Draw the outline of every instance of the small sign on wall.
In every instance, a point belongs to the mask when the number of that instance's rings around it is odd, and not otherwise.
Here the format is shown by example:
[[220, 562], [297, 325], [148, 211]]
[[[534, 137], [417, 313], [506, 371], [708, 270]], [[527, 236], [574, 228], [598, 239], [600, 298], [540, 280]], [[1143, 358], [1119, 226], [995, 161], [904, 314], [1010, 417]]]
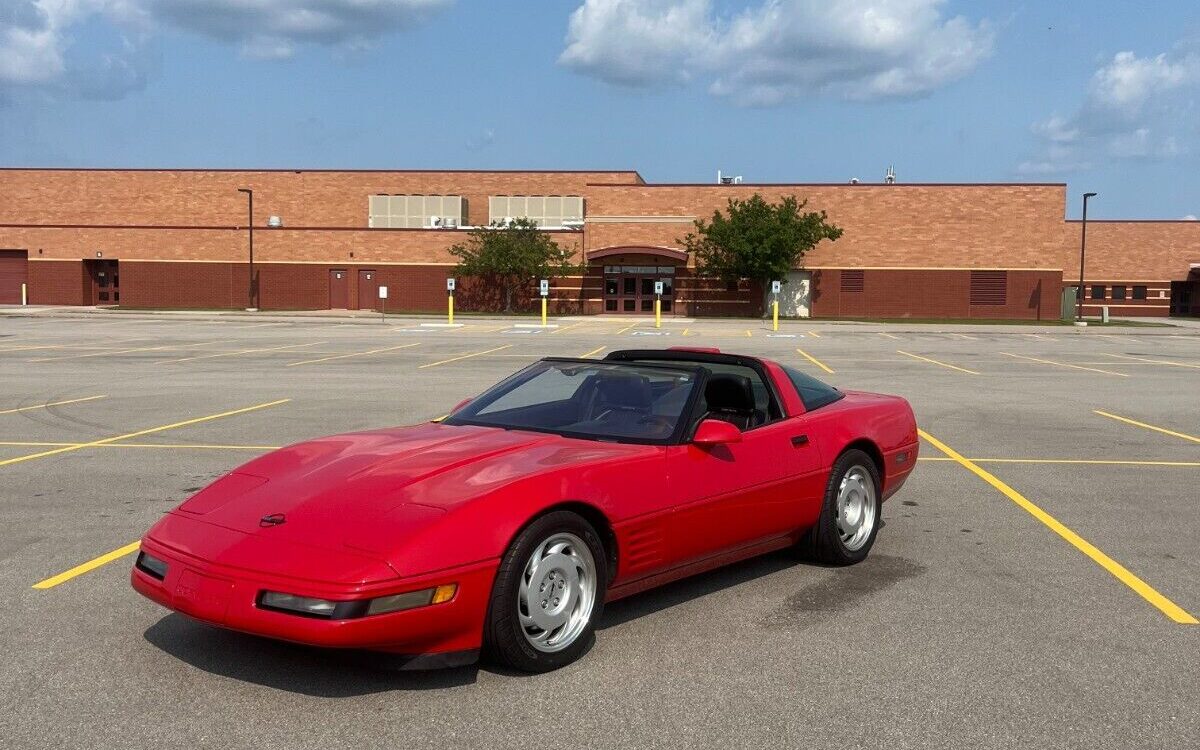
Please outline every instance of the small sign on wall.
[[547, 297], [549, 293], [549, 281], [545, 279], [541, 280], [539, 285], [540, 289], [540, 295], [543, 297]]
[[379, 299], [388, 299], [388, 286], [378, 286], [378, 295]]

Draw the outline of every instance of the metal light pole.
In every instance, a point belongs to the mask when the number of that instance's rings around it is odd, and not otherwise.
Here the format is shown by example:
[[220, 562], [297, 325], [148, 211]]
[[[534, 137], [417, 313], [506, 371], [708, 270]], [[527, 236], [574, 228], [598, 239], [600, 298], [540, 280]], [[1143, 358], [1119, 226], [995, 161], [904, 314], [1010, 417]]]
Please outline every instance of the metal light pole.
[[253, 242], [253, 189], [239, 188], [238, 192], [246, 194], [248, 198], [248, 227], [249, 249], [249, 271], [248, 302], [247, 311], [257, 311], [257, 307], [255, 303], [254, 263]]
[[1075, 322], [1079, 323], [1083, 323], [1083, 263], [1084, 259], [1087, 255], [1087, 206], [1088, 198], [1096, 198], [1096, 193], [1083, 193], [1083, 225], [1080, 229], [1079, 236], [1079, 293], [1076, 297], [1075, 318]]

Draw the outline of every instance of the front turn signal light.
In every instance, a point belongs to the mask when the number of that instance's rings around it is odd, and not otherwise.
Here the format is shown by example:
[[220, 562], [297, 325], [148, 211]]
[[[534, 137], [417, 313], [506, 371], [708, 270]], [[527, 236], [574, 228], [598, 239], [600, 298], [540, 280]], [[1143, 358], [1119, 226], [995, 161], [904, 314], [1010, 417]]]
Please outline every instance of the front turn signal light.
[[445, 584], [437, 586], [432, 597], [431, 604], [440, 604], [451, 600], [455, 596], [457, 589], [457, 584]]

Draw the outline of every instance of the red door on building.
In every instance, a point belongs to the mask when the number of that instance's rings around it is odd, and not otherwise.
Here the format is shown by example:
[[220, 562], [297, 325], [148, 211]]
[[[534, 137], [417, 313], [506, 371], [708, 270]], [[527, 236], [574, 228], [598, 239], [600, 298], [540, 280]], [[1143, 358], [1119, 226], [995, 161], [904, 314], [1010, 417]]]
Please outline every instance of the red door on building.
[[371, 310], [378, 309], [379, 304], [378, 295], [379, 284], [377, 271], [373, 270], [360, 270], [359, 271], [358, 296], [358, 308], [362, 310]]
[[84, 261], [89, 278], [91, 290], [91, 298], [89, 304], [97, 306], [119, 304], [120, 300], [119, 283], [119, 265], [117, 260], [107, 259], [93, 259]]
[[349, 275], [347, 269], [331, 269], [329, 273], [329, 309], [347, 309], [349, 301]]
[[0, 304], [18, 304], [22, 302], [21, 294], [23, 285], [27, 284], [28, 265], [27, 251], [21, 250], [0, 250]]

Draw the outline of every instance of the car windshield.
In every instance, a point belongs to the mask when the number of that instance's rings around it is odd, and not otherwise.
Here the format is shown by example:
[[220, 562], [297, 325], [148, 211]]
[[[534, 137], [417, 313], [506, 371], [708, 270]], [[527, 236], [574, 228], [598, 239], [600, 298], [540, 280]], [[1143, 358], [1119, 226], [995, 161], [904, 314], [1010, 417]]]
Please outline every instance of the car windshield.
[[627, 363], [543, 360], [532, 365], [490, 389], [444, 420], [443, 424], [479, 425], [557, 433], [565, 436], [626, 442], [660, 443], [669, 441], [677, 432], [685, 409], [690, 402], [699, 371], [695, 366], [664, 366]]

